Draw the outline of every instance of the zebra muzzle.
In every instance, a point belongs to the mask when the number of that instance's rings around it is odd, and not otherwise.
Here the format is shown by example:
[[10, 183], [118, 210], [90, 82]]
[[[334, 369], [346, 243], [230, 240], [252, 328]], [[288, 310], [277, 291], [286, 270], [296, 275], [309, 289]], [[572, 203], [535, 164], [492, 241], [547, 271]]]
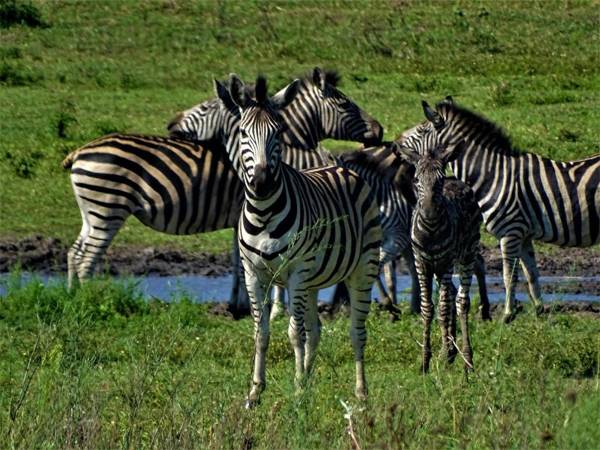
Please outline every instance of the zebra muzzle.
[[254, 175], [252, 181], [252, 187], [254, 191], [257, 195], [261, 196], [268, 193], [270, 174], [270, 172], [268, 164], [257, 164], [254, 168]]

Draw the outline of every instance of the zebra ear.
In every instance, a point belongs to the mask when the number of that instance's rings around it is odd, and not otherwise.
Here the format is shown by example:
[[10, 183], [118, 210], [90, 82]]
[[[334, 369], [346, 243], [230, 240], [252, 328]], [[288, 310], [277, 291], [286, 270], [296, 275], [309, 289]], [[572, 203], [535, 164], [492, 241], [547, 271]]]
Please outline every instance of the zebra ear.
[[419, 153], [406, 146], [402, 144], [395, 144], [394, 147], [396, 153], [400, 158], [413, 165], [416, 166], [420, 158]]
[[432, 122], [435, 128], [438, 129], [442, 128], [445, 124], [444, 120], [438, 112], [431, 108], [427, 102], [423, 100], [422, 105], [425, 116], [430, 122]]
[[233, 109], [237, 107], [228, 89], [219, 81], [215, 79], [214, 82], [214, 89], [217, 96], [228, 110]]
[[452, 96], [449, 95], [445, 97], [444, 102], [451, 105], [454, 105], [454, 101], [452, 97]]
[[285, 88], [285, 91], [281, 94], [276, 95], [271, 98], [272, 105], [277, 109], [282, 109], [286, 107], [293, 101], [295, 97], [298, 92], [300, 84], [300, 80], [296, 79]]
[[267, 81], [265, 77], [260, 74], [257, 78], [255, 88], [255, 96], [257, 103], [261, 104], [265, 104], [267, 100], [267, 91], [268, 93]]
[[326, 82], [326, 76], [320, 67], [315, 67], [313, 70], [313, 74], [312, 76], [313, 82], [319, 89], [324, 90], [325, 90]]
[[230, 90], [231, 99], [241, 108], [246, 107], [248, 100], [248, 96], [245, 90], [243, 81], [235, 74], [230, 74]]

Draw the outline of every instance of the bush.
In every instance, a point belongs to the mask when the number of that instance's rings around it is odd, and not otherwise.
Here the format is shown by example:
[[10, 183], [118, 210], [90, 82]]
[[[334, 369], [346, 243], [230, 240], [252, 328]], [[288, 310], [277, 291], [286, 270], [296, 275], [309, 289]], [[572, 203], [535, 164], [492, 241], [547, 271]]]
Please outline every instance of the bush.
[[24, 25], [30, 27], [38, 27], [45, 28], [49, 26], [42, 18], [39, 9], [30, 3], [22, 3], [16, 0], [0, 0], [0, 27], [4, 28], [8, 28], [14, 25]]

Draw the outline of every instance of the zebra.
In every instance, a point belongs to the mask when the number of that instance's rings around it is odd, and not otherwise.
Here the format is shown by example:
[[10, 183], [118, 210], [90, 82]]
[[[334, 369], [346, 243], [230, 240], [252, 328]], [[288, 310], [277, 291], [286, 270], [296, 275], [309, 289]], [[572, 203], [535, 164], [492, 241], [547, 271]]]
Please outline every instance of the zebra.
[[[335, 162], [335, 158], [320, 145], [320, 141], [329, 138], [357, 141], [369, 146], [380, 143], [383, 135], [383, 127], [350, 99], [338, 87], [341, 77], [337, 72], [315, 67], [311, 73], [299, 79], [298, 94], [292, 102], [279, 112], [287, 126], [282, 136], [282, 156], [285, 163], [299, 170], [329, 165]], [[204, 138], [206, 124], [207, 106], [203, 103], [178, 114], [168, 125], [170, 136], [196, 140]], [[272, 318], [278, 316], [284, 308], [284, 291], [275, 285], [274, 290], [274, 304], [272, 310]], [[237, 237], [234, 236], [233, 292], [241, 289], [237, 266]], [[284, 94], [286, 87], [273, 96], [277, 97]], [[253, 87], [246, 85], [249, 94], [253, 95]], [[234, 143], [227, 148], [236, 147]], [[232, 139], [238, 139], [236, 133]], [[227, 110], [231, 109], [228, 103]]]
[[[142, 223], [156, 230], [171, 234], [191, 234], [236, 226], [244, 198], [242, 184], [227, 154], [238, 152], [239, 109], [232, 100], [226, 101], [229, 92], [223, 83], [215, 81], [215, 90], [222, 93], [201, 105], [202, 114], [197, 116], [194, 137], [201, 142], [190, 142], [184, 132], [178, 131], [178, 124], [184, 116], [180, 115], [170, 125], [172, 137], [114, 134], [97, 139], [70, 153], [63, 161], [63, 167], [71, 170], [71, 182], [82, 218], [82, 230], [68, 253], [69, 286], [73, 285], [76, 278], [85, 279], [93, 274], [114, 237], [130, 215], [135, 215]], [[344, 100], [327, 117], [307, 116], [332, 123], [336, 136], [370, 142], [381, 138], [382, 126], [340, 94]], [[238, 299], [236, 288], [238, 284], [234, 283], [232, 299]], [[295, 101], [301, 102], [304, 94], [300, 91]], [[320, 127], [307, 121], [307, 126]]]
[[289, 104], [297, 93], [299, 82], [292, 83], [282, 95], [268, 99], [266, 79], [260, 75], [256, 82], [256, 95], [254, 100], [244, 90], [242, 81], [234, 77], [230, 86], [231, 96], [240, 108], [240, 176], [244, 181], [246, 199], [238, 227], [238, 236], [242, 262], [255, 325], [255, 353], [252, 386], [247, 398], [246, 407], [256, 406], [265, 385], [265, 361], [269, 338], [269, 320], [267, 294], [271, 283], [287, 286], [291, 304], [291, 314], [288, 333], [295, 355], [295, 379], [297, 388], [301, 389], [305, 376], [311, 372], [320, 335], [320, 327], [316, 298], [317, 290], [344, 280], [351, 294], [351, 337], [356, 363], [356, 394], [359, 399], [366, 399], [367, 391], [364, 369], [364, 348], [367, 336], [365, 321], [369, 312], [371, 287], [378, 274], [381, 238], [378, 209], [368, 185], [354, 173], [340, 167], [332, 166], [299, 172], [281, 161], [279, 134], [284, 125], [278, 113]]
[[[280, 112], [282, 119], [287, 125], [286, 132], [282, 135], [281, 145], [283, 146], [282, 161], [298, 170], [302, 170], [329, 165], [335, 162], [334, 157], [320, 145], [321, 141], [327, 138], [356, 141], [368, 146], [380, 144], [383, 134], [383, 127], [343, 93], [338, 87], [341, 77], [336, 71], [325, 71], [316, 66], [311, 73], [299, 79], [298, 94], [295, 100]], [[178, 114], [168, 125], [170, 136], [193, 140], [205, 140], [207, 107], [206, 103], [202, 103]], [[282, 96], [287, 86], [273, 96]], [[246, 85], [248, 92], [252, 96], [253, 87]]]
[[[404, 257], [412, 279], [411, 308], [412, 313], [420, 313], [420, 299], [419, 282], [415, 268], [410, 236], [411, 221], [416, 200], [413, 188], [414, 166], [397, 152], [398, 142], [391, 142], [378, 147], [343, 153], [336, 158], [336, 163], [357, 173], [368, 183], [376, 198], [380, 211], [381, 223], [384, 234], [382, 264], [384, 268], [390, 267], [389, 262], [397, 260], [400, 256]], [[485, 264], [478, 250], [474, 270], [478, 281], [480, 296], [480, 312], [483, 320], [490, 320], [489, 303], [485, 281]], [[395, 316], [396, 310], [390, 306], [395, 303], [393, 295], [396, 287], [386, 279], [387, 289], [378, 277], [377, 284], [383, 303]], [[444, 194], [453, 195], [468, 187], [454, 178], [447, 178], [444, 183]]]
[[[431, 355], [430, 328], [433, 316], [432, 291], [432, 281], [435, 276], [439, 289], [439, 318], [442, 335], [442, 354], [450, 363], [455, 359], [457, 348], [455, 344], [456, 328], [454, 309], [454, 302], [461, 323], [462, 339], [462, 355], [465, 361], [465, 370], [473, 369], [473, 361], [468, 326], [468, 315], [470, 307], [469, 291], [480, 242], [480, 228], [483, 221], [481, 213], [470, 189], [445, 189], [445, 169], [447, 164], [454, 156], [455, 147], [448, 148], [434, 145], [427, 139], [422, 139], [416, 148], [410, 148], [400, 145], [398, 149], [401, 154], [416, 166], [416, 184], [418, 200], [414, 211], [411, 229], [411, 239], [419, 281], [421, 297], [421, 313], [423, 324], [423, 344], [422, 367], [423, 374], [428, 371]], [[457, 296], [452, 280], [455, 265], [460, 278], [460, 285]]]
[[403, 133], [401, 140], [405, 146], [415, 147], [423, 140], [450, 147], [458, 147], [457, 157], [449, 164], [455, 176], [470, 186], [482, 211], [486, 229], [499, 240], [503, 261], [503, 276], [506, 292], [503, 320], [509, 323], [515, 316], [515, 287], [517, 279], [517, 264], [519, 260], [527, 278], [530, 296], [538, 313], [542, 306], [541, 294], [533, 244], [534, 240], [569, 247], [587, 247], [600, 242], [600, 153], [578, 161], [560, 162], [515, 148], [503, 130], [487, 119], [454, 103], [450, 96], [432, 108], [424, 101], [425, 122]]

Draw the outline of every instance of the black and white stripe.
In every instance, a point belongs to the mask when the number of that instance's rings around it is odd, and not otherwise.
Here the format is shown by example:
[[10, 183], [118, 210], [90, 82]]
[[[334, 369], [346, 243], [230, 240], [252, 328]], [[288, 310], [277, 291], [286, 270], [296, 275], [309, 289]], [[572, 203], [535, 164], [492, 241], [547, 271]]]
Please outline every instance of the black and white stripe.
[[356, 394], [363, 399], [367, 393], [363, 360], [366, 337], [365, 321], [369, 311], [371, 287], [378, 273], [381, 238], [378, 209], [368, 185], [352, 171], [334, 166], [300, 172], [281, 162], [279, 135], [283, 124], [278, 112], [292, 101], [297, 91], [299, 82], [294, 83], [283, 93], [272, 99], [267, 98], [266, 79], [259, 77], [256, 86], [256, 101], [245, 93], [240, 79], [232, 79], [231, 95], [241, 108], [240, 139], [241, 177], [244, 181], [246, 199], [239, 224], [239, 246], [255, 323], [256, 334], [253, 385], [248, 397], [248, 406], [255, 405], [265, 385], [265, 360], [269, 338], [268, 289], [274, 284], [287, 287], [292, 311], [288, 333], [295, 352], [297, 385], [301, 386], [305, 376], [311, 370], [320, 336], [316, 297], [317, 290], [345, 280], [351, 299], [351, 334], [356, 364]]
[[424, 104], [427, 121], [404, 133], [402, 139], [403, 144], [413, 147], [427, 136], [438, 145], [455, 146], [459, 149], [457, 158], [450, 164], [454, 174], [473, 189], [477, 201], [482, 211], [487, 230], [499, 239], [503, 258], [503, 276], [506, 289], [505, 320], [510, 320], [514, 314], [514, 294], [517, 277], [516, 263], [520, 259], [529, 284], [530, 295], [537, 307], [541, 307], [541, 294], [532, 240], [537, 240], [562, 246], [585, 247], [600, 243], [600, 154], [579, 161], [559, 162], [534, 154], [522, 152], [514, 148], [503, 131], [490, 121], [464, 108], [456, 105], [448, 98], [438, 104], [435, 110]]
[[[465, 360], [466, 367], [472, 369], [473, 365], [468, 326], [468, 315], [470, 304], [469, 292], [475, 264], [479, 249], [480, 227], [482, 223], [481, 213], [470, 189], [445, 190], [445, 166], [452, 157], [454, 148], [448, 149], [433, 144], [426, 136], [416, 146], [408, 148], [401, 145], [400, 150], [404, 156], [416, 166], [417, 203], [413, 215], [411, 230], [411, 239], [421, 294], [421, 314], [424, 328], [423, 337], [423, 359], [422, 368], [424, 372], [428, 371], [431, 354], [430, 329], [433, 317], [432, 282], [435, 275], [439, 288], [439, 318], [442, 334], [443, 355], [451, 362], [455, 359], [457, 349], [455, 345], [456, 329], [454, 305], [461, 322], [462, 340], [462, 355]], [[458, 295], [452, 281], [455, 266], [460, 279]]]
[[[217, 81], [215, 88], [222, 91], [219, 99], [210, 100], [192, 109], [194, 114], [181, 114], [168, 125], [172, 138], [120, 134], [103, 137], [69, 154], [62, 164], [66, 168], [70, 168], [73, 187], [82, 216], [82, 229], [68, 256], [69, 285], [78, 277], [83, 280], [92, 274], [116, 234], [130, 215], [136, 215], [146, 226], [171, 234], [189, 234], [226, 228], [235, 225], [243, 202], [243, 187], [227, 154], [234, 155], [233, 161], [239, 162], [237, 155], [239, 144], [239, 110], [231, 100], [223, 101], [228, 95], [227, 88]], [[340, 107], [337, 111], [340, 116], [349, 116], [354, 119], [336, 120], [345, 129], [330, 129], [331, 134], [346, 139], [356, 138], [368, 142], [376, 135], [381, 136], [381, 126], [355, 105], [346, 100], [346, 111]], [[176, 137], [191, 138], [190, 129], [194, 130], [193, 138], [202, 140], [194, 144]], [[363, 127], [347, 126], [355, 120], [364, 120]], [[307, 122], [306, 126], [320, 129], [322, 124]], [[238, 299], [235, 279], [232, 300]], [[307, 119], [320, 120], [318, 114], [312, 114]], [[303, 92], [294, 101], [302, 102]], [[300, 141], [290, 136], [289, 141]], [[287, 153], [299, 151], [296, 147]], [[308, 153], [311, 149], [301, 149]], [[291, 128], [282, 135], [291, 132]]]
[[[383, 127], [338, 89], [340, 77], [335, 71], [324, 71], [317, 67], [307, 76], [300, 79], [298, 85], [298, 96], [279, 113], [286, 126], [281, 138], [283, 162], [299, 170], [325, 166], [334, 163], [334, 157], [318, 143], [327, 138], [355, 141], [368, 145], [379, 144], [383, 134]], [[171, 136], [203, 141], [207, 139], [206, 121], [205, 117], [213, 106], [205, 102], [178, 114], [168, 126]], [[276, 99], [284, 94], [287, 86], [272, 97]], [[254, 87], [245, 85], [249, 95], [253, 96]], [[222, 85], [228, 88], [228, 81]], [[238, 148], [234, 143], [231, 148]]]

